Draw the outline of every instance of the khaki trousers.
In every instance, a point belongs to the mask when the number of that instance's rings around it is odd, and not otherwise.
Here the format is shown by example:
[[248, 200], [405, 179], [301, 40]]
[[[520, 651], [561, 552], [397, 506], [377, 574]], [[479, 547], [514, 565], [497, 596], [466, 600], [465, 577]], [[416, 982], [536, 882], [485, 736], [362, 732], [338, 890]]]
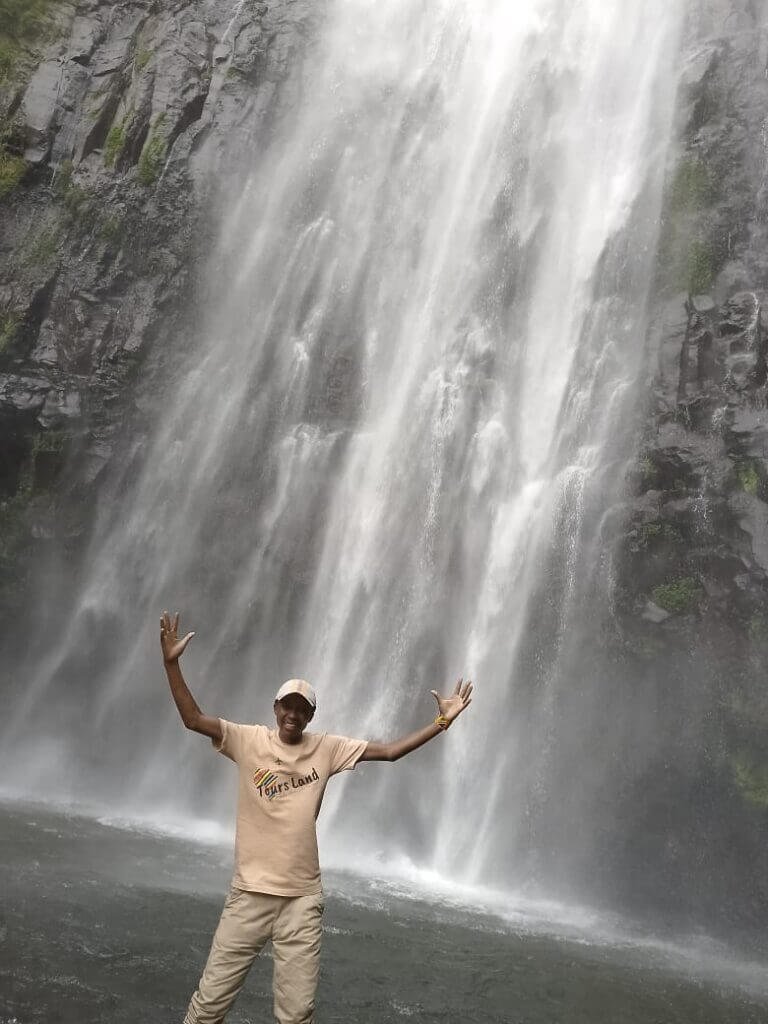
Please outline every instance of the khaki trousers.
[[313, 1024], [315, 994], [318, 978], [322, 929], [323, 897], [321, 893], [308, 896], [288, 897], [245, 891], [233, 887], [227, 897], [203, 974], [189, 1005], [183, 1024], [221, 1024], [244, 984], [248, 971], [268, 940], [272, 939], [274, 967], [273, 975], [274, 1015], [278, 1024]]

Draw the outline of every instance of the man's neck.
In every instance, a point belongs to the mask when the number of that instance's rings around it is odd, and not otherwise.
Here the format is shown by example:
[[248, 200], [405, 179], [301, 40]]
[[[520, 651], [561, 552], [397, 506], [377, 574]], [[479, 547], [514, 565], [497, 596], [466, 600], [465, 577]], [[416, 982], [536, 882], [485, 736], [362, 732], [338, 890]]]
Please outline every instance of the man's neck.
[[301, 745], [304, 739], [305, 734], [303, 730], [299, 735], [292, 735], [288, 737], [283, 736], [280, 731], [276, 729], [275, 733], [280, 742], [284, 745], [290, 747], [297, 747]]

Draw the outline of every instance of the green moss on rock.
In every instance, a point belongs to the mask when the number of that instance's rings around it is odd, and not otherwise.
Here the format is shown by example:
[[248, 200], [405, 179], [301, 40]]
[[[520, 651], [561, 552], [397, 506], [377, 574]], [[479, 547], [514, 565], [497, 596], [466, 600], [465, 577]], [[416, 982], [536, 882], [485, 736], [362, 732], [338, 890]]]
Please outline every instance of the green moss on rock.
[[106, 138], [104, 149], [104, 162], [106, 167], [113, 167], [119, 158], [125, 146], [127, 135], [127, 130], [133, 115], [133, 110], [129, 110], [121, 119], [114, 122]]
[[74, 165], [72, 159], [65, 159], [60, 162], [55, 170], [53, 186], [58, 195], [63, 195], [71, 185], [74, 173]]
[[710, 205], [716, 198], [716, 189], [709, 170], [702, 161], [685, 157], [678, 165], [669, 190], [669, 209], [671, 213], [695, 212]]
[[149, 63], [154, 55], [154, 51], [150, 49], [139, 49], [134, 58], [134, 66], [138, 72], [142, 72]]
[[32, 238], [23, 254], [23, 263], [28, 267], [45, 269], [53, 263], [57, 255], [61, 238], [59, 230], [51, 226], [43, 228]]
[[694, 239], [689, 245], [687, 257], [687, 279], [685, 283], [688, 292], [692, 295], [698, 295], [708, 292], [712, 285], [715, 275], [715, 260], [711, 245], [705, 241]]
[[0, 85], [13, 81], [22, 73], [22, 69], [30, 64], [30, 56], [36, 46], [46, 42], [50, 36], [51, 16], [52, 9], [60, 0], [0, 0]]
[[138, 170], [138, 178], [141, 184], [148, 187], [155, 183], [162, 172], [165, 162], [167, 150], [167, 139], [164, 131], [165, 115], [161, 114], [156, 120], [149, 137], [144, 146], [139, 159]]
[[668, 523], [664, 523], [655, 521], [643, 524], [640, 528], [639, 533], [641, 542], [646, 545], [655, 541], [662, 541], [671, 543], [683, 540], [680, 530]]
[[757, 762], [746, 754], [741, 753], [732, 758], [732, 767], [734, 782], [745, 800], [754, 806], [764, 809], [768, 809], [768, 765]]
[[0, 0], [0, 19], [3, 35], [18, 40], [31, 40], [46, 27], [52, 0]]
[[59, 454], [63, 452], [65, 445], [68, 440], [68, 435], [61, 431], [49, 430], [37, 433], [33, 439], [32, 454], [33, 459], [41, 453], [53, 454], [51, 453]]
[[82, 217], [90, 203], [90, 197], [87, 191], [73, 181], [74, 167], [71, 160], [65, 160], [61, 164], [56, 174], [54, 185], [56, 194], [61, 200], [68, 215], [74, 220]]
[[123, 233], [124, 227], [123, 219], [119, 215], [111, 214], [105, 216], [100, 220], [97, 231], [99, 238], [104, 241], [113, 243], [119, 241]]
[[652, 592], [652, 600], [657, 606], [670, 613], [682, 613], [692, 610], [703, 597], [703, 592], [697, 580], [692, 577], [680, 577], [655, 587]]
[[0, 118], [0, 200], [13, 192], [23, 179], [28, 169], [28, 165], [22, 156], [24, 144], [24, 134], [22, 126], [17, 120]]
[[0, 142], [0, 200], [15, 190], [27, 172], [28, 166], [25, 160], [21, 157], [8, 152]]
[[687, 155], [679, 161], [666, 190], [659, 244], [659, 271], [666, 289], [686, 292], [695, 295], [709, 292], [725, 256], [720, 250], [716, 208], [721, 196], [723, 182], [721, 169], [695, 156]]
[[17, 337], [21, 321], [20, 316], [16, 313], [7, 311], [0, 314], [0, 355], [2, 355], [10, 349]]
[[33, 492], [36, 496], [45, 495], [49, 498], [53, 498], [53, 491], [62, 471], [65, 462], [70, 439], [69, 435], [61, 431], [53, 430], [46, 430], [35, 435], [33, 442], [31, 454], [32, 470], [32, 486]]
[[636, 477], [639, 486], [642, 491], [654, 489], [658, 486], [659, 476], [658, 470], [652, 459], [646, 455], [639, 459], [637, 465]]
[[753, 643], [762, 644], [768, 642], [768, 618], [764, 613], [756, 612], [751, 615], [747, 625], [747, 632], [750, 639]]
[[18, 47], [6, 40], [0, 37], [0, 85], [11, 79], [16, 63], [18, 51]]
[[754, 462], [750, 461], [744, 461], [737, 464], [735, 470], [739, 488], [746, 493], [753, 495], [757, 495], [760, 488], [760, 476], [757, 468]]

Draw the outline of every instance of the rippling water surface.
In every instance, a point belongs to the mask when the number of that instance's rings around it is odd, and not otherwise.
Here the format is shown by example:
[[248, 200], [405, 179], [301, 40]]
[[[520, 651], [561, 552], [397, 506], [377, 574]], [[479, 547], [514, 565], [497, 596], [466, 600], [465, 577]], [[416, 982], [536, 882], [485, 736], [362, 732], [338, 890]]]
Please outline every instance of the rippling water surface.
[[[515, 922], [446, 902], [426, 903], [404, 887], [333, 873], [326, 878], [327, 900], [323, 967], [318, 1006], [319, 1024], [394, 1024], [404, 1019], [445, 1024], [760, 1024], [768, 1018], [768, 971], [763, 967], [729, 961], [723, 950], [711, 946], [707, 958], [649, 940], [611, 941], [589, 934], [588, 922], [574, 918], [564, 928], [521, 913]], [[154, 1024], [180, 1020], [201, 969], [219, 913], [230, 870], [230, 850], [117, 828], [31, 806], [11, 805], [0, 808], [0, 886], [4, 895], [0, 936], [0, 1022], [24, 1024]], [[268, 954], [256, 963], [230, 1023], [255, 1024], [271, 1020], [271, 964]]]

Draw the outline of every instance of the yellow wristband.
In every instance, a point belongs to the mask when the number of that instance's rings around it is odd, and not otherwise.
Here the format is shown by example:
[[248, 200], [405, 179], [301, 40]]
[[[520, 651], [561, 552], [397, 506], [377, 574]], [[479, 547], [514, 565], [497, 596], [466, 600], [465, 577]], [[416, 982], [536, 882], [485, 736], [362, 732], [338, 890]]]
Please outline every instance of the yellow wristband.
[[434, 720], [434, 724], [440, 727], [441, 730], [445, 731], [450, 727], [450, 722], [443, 714], [438, 714]]

